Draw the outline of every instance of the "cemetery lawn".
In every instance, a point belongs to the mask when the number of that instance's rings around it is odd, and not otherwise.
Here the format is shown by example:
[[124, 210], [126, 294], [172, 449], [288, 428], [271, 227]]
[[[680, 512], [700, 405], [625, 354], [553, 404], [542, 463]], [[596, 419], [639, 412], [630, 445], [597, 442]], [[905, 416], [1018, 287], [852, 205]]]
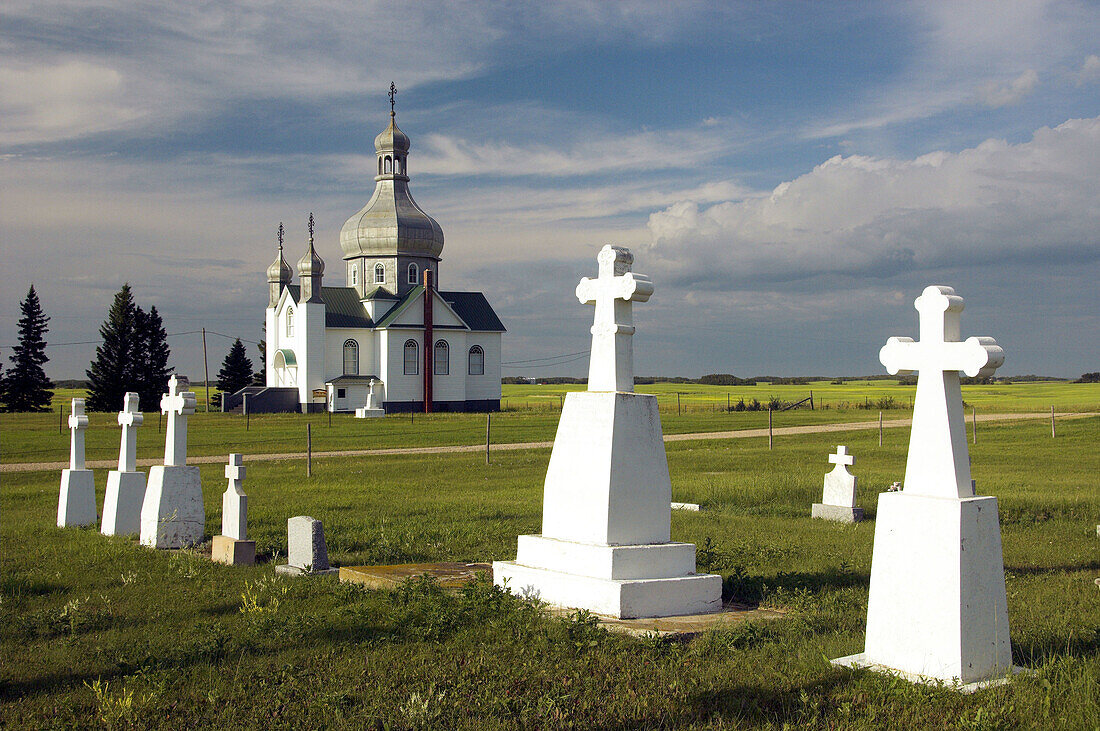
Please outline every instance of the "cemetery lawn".
[[[903, 476], [907, 429], [890, 430], [881, 449], [874, 431], [777, 437], [772, 452], [763, 439], [668, 443], [674, 500], [703, 503], [705, 513], [673, 513], [673, 539], [697, 542], [699, 568], [722, 574], [728, 597], [786, 611], [782, 618], [705, 632], [691, 640], [636, 639], [606, 632], [582, 613], [559, 619], [481, 582], [456, 595], [419, 580], [392, 591], [371, 591], [325, 579], [274, 578], [273, 566], [286, 551], [286, 518], [304, 513], [322, 519], [334, 565], [512, 559], [518, 533], [538, 533], [547, 449], [494, 453], [488, 466], [480, 453], [317, 459], [309, 480], [302, 460], [248, 463], [249, 530], [262, 560], [256, 567], [234, 568], [209, 563], [209, 536], [220, 531], [222, 465], [202, 465], [208, 541], [194, 551], [161, 552], [87, 530], [54, 528], [59, 475], [54, 471], [3, 474], [0, 495], [0, 645], [0, 726], [15, 728], [700, 728], [1100, 728], [1100, 541], [1095, 532], [1100, 519], [1100, 416], [1061, 422], [1056, 440], [1041, 420], [983, 425], [971, 455], [979, 492], [999, 498], [1014, 660], [1035, 672], [1008, 685], [966, 696], [866, 672], [835, 669], [827, 660], [862, 650], [876, 494]], [[837, 443], [851, 448], [868, 521], [844, 527], [807, 518]], [[214, 420], [194, 422], [194, 441], [215, 440]], [[220, 454], [248, 450], [227, 439], [209, 448]], [[95, 474], [100, 505], [106, 470]], [[138, 440], [154, 443], [148, 423]], [[533, 412], [533, 433], [545, 428]]]

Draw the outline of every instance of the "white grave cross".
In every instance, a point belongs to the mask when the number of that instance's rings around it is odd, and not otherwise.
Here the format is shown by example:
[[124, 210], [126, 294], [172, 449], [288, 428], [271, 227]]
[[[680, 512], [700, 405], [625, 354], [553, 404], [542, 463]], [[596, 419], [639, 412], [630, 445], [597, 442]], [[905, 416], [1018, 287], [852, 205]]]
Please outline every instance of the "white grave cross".
[[592, 340], [588, 386], [588, 391], [614, 391], [633, 392], [632, 334], [636, 331], [633, 324], [632, 301], [646, 302], [654, 291], [653, 283], [645, 276], [632, 273], [633, 254], [627, 249], [606, 244], [598, 254], [599, 274], [597, 279], [582, 278], [575, 292], [581, 304], [595, 303], [594, 323], [591, 328]]
[[143, 415], [139, 409], [139, 394], [132, 392], [127, 392], [124, 397], [124, 410], [118, 413], [117, 421], [122, 428], [118, 472], [136, 472], [136, 427], [143, 424]]
[[242, 454], [232, 452], [229, 456], [229, 461], [224, 470], [224, 474], [229, 482], [228, 486], [223, 496], [223, 518], [222, 535], [241, 541], [247, 540], [247, 498], [242, 489], [242, 483], [246, 475], [246, 469], [243, 463]]
[[948, 286], [928, 286], [914, 302], [920, 318], [920, 342], [907, 337], [891, 337], [880, 351], [880, 361], [892, 375], [919, 372], [903, 492], [933, 496], [958, 498], [974, 496], [974, 488], [971, 479], [959, 375], [960, 371], [972, 377], [991, 375], [1004, 361], [1004, 352], [991, 337], [971, 337], [960, 343], [960, 316], [965, 301]]
[[836, 465], [833, 471], [847, 472], [846, 467], [854, 465], [855, 457], [848, 453], [846, 446], [837, 446], [837, 452], [828, 456], [828, 461]]
[[75, 397], [71, 402], [71, 413], [68, 419], [68, 425], [71, 431], [70, 450], [70, 470], [85, 470], [85, 431], [88, 427], [89, 421], [85, 411], [85, 399]]
[[169, 381], [169, 393], [164, 395], [160, 402], [161, 413], [168, 415], [164, 465], [169, 466], [186, 466], [187, 416], [196, 413], [197, 399], [193, 392], [180, 390], [188, 385], [187, 379], [173, 375]]

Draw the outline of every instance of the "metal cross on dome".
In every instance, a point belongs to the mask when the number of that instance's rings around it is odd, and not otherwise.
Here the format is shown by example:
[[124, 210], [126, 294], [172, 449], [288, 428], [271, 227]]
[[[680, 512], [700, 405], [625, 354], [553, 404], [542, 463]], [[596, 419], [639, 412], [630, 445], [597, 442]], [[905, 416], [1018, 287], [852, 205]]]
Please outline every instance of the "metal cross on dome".
[[928, 286], [913, 303], [919, 314], [920, 342], [907, 337], [891, 337], [879, 352], [880, 361], [891, 374], [910, 374], [916, 370], [918, 377], [904, 485], [904, 492], [943, 497], [970, 497], [975, 494], [971, 479], [959, 375], [961, 371], [970, 377], [991, 375], [1004, 361], [1004, 352], [991, 337], [972, 337], [960, 342], [960, 317], [965, 301], [949, 286]]
[[284, 237], [284, 227], [282, 222], [280, 222], [278, 228], [277, 233], [277, 237], [280, 251], [283, 249]]
[[391, 116], [395, 115], [395, 95], [397, 94], [397, 90], [395, 84], [391, 80], [391, 82], [388, 94], [391, 105]]
[[631, 273], [633, 256], [628, 248], [605, 245], [598, 254], [599, 274], [596, 279], [582, 278], [575, 292], [581, 304], [595, 303], [594, 323], [591, 328], [592, 340], [588, 386], [588, 391], [618, 391], [633, 392], [632, 336], [635, 331], [632, 312], [632, 302], [648, 300], [655, 288], [647, 276]]
[[314, 216], [312, 212], [310, 212], [308, 222], [308, 229], [310, 241], [312, 244], [314, 236], [314, 226], [315, 228]]

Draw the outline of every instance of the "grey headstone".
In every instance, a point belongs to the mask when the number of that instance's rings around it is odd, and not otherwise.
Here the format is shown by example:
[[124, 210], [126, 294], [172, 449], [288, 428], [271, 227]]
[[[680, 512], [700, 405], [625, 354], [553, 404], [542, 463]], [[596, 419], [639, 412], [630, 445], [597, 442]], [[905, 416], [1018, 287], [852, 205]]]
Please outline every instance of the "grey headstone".
[[297, 516], [288, 519], [288, 562], [290, 566], [299, 569], [315, 572], [329, 570], [329, 566], [322, 522], [309, 516]]

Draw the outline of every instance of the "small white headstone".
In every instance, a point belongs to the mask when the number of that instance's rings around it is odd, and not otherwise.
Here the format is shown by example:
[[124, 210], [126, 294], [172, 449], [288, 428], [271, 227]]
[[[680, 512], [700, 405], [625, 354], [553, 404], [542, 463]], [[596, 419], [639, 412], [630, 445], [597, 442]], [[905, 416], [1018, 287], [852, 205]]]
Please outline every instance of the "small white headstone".
[[145, 475], [136, 470], [136, 429], [143, 424], [143, 415], [140, 410], [139, 393], [127, 392], [124, 397], [123, 411], [118, 413], [117, 422], [122, 427], [118, 468], [109, 472], [102, 519], [101, 532], [105, 535], [121, 535], [138, 534], [140, 530], [140, 518], [146, 487]]
[[334, 569], [329, 566], [322, 522], [309, 516], [298, 516], [288, 519], [288, 564], [277, 566], [276, 572], [286, 574], [330, 574], [337, 573], [339, 569]]
[[965, 303], [950, 287], [929, 286], [914, 303], [920, 315], [920, 343], [908, 338], [890, 338], [879, 355], [890, 374], [919, 371], [913, 419], [903, 490], [879, 494], [869, 592], [865, 652], [833, 661], [839, 665], [872, 667], [920, 682], [947, 682], [967, 691], [1006, 680], [1013, 672], [997, 500], [993, 497], [975, 497], [970, 473], [959, 372], [972, 376], [991, 374], [1005, 360], [1003, 351], [991, 337], [973, 337], [960, 341], [960, 314]]
[[228, 481], [228, 486], [223, 496], [222, 535], [238, 540], [247, 540], [247, 497], [243, 491], [242, 484], [246, 474], [242, 454], [234, 453], [229, 455], [229, 464], [225, 466], [224, 474]]
[[85, 413], [85, 400], [81, 398], [73, 398], [71, 404], [71, 413], [67, 420], [70, 430], [70, 467], [62, 471], [57, 517], [57, 527], [65, 527], [94, 525], [97, 521], [93, 473], [85, 468], [85, 432], [88, 426], [88, 418]]
[[829, 456], [829, 461], [835, 465], [834, 469], [825, 476], [822, 502], [813, 504], [812, 509], [812, 517], [848, 523], [857, 522], [862, 519], [863, 511], [856, 507], [857, 478], [846, 469], [854, 464], [855, 458], [847, 452], [847, 446], [838, 446], [836, 453]]

